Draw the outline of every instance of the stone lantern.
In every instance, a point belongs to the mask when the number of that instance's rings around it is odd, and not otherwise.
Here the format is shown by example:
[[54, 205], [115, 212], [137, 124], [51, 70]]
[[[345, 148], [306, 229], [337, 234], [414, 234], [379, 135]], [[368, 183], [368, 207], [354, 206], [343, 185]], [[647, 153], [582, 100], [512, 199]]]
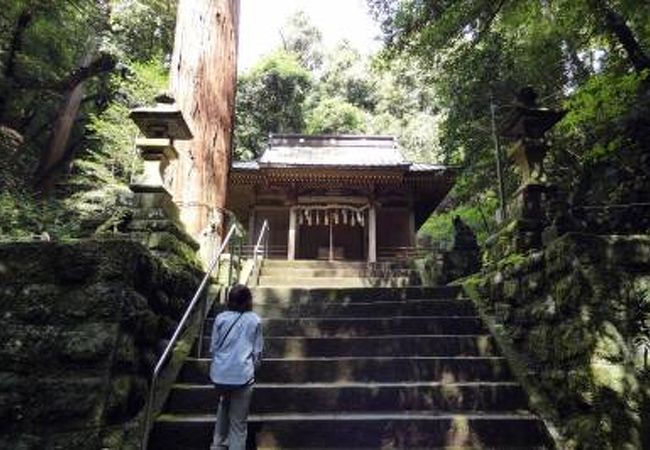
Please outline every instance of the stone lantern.
[[136, 145], [144, 162], [144, 173], [129, 186], [133, 194], [133, 218], [128, 227], [130, 232], [140, 236], [141, 240], [152, 250], [161, 252], [178, 251], [179, 246], [188, 246], [194, 251], [199, 248], [197, 242], [185, 232], [179, 218], [179, 209], [173, 201], [171, 193], [165, 187], [164, 174], [171, 161], [179, 157], [174, 145], [175, 141], [192, 139], [192, 134], [181, 112], [176, 106], [173, 98], [165, 93], [156, 97], [157, 106], [137, 108], [131, 111], [130, 116], [145, 137], [136, 138]]
[[153, 192], [165, 190], [163, 178], [165, 169], [169, 166], [170, 161], [177, 158], [178, 154], [174, 146], [174, 140], [187, 140], [192, 139], [192, 135], [187, 124], [184, 119], [181, 111], [176, 108], [173, 98], [165, 94], [156, 97], [157, 105], [154, 107], [145, 107], [132, 110], [130, 117], [136, 124], [145, 137], [136, 139], [136, 145], [144, 161], [144, 173], [141, 178], [131, 185], [131, 189], [135, 192]]
[[514, 160], [521, 174], [521, 185], [515, 193], [510, 203], [510, 224], [488, 240], [488, 248], [492, 248], [494, 259], [498, 259], [512, 252], [521, 252], [540, 247], [542, 243], [542, 232], [546, 224], [549, 198], [555, 195], [555, 188], [547, 184], [543, 164], [548, 148], [544, 138], [546, 133], [563, 118], [565, 112], [538, 107], [537, 102], [537, 94], [530, 86], [520, 90], [515, 103], [500, 126], [500, 135], [516, 140], [508, 153]]
[[517, 219], [525, 221], [533, 228], [540, 226], [544, 217], [543, 204], [549, 187], [546, 183], [543, 162], [548, 149], [544, 136], [553, 126], [563, 118], [565, 112], [538, 107], [537, 102], [537, 93], [530, 87], [525, 87], [519, 93], [515, 103], [510, 112], [501, 125], [501, 136], [517, 139], [508, 153], [514, 160], [521, 174], [522, 184], [515, 194], [511, 210]]
[[508, 153], [513, 157], [521, 172], [523, 185], [531, 183], [545, 183], [545, 176], [543, 166], [543, 161], [547, 152], [547, 146], [544, 140], [544, 134], [563, 118], [566, 112], [537, 107], [537, 93], [530, 87], [526, 87], [519, 92], [517, 99], [510, 113], [501, 125], [501, 135], [518, 140]]

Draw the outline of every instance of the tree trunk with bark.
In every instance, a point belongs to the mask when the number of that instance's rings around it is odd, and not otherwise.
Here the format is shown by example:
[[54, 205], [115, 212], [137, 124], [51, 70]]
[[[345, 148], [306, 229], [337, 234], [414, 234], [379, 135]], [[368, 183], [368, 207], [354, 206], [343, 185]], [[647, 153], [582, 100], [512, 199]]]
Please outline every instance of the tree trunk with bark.
[[239, 0], [179, 0], [171, 77], [172, 92], [194, 135], [193, 140], [185, 143], [178, 142], [179, 157], [172, 185], [175, 200], [181, 209], [181, 218], [190, 233], [199, 239], [202, 230], [209, 228], [214, 211], [225, 206], [228, 174], [230, 165], [236, 84], [236, 65], [239, 10]]
[[114, 56], [102, 54], [93, 59], [94, 51], [89, 50], [84, 57], [79, 67], [74, 70], [65, 78], [57, 83], [57, 87], [64, 92], [62, 104], [58, 110], [47, 147], [41, 155], [38, 167], [35, 173], [34, 182], [35, 187], [42, 193], [47, 193], [53, 190], [56, 180], [56, 176], [62, 167], [71, 157], [68, 144], [84, 95], [84, 82], [88, 79], [104, 72], [111, 71], [117, 63]]
[[67, 93], [63, 102], [57, 113], [56, 117], [46, 151], [42, 153], [39, 165], [35, 175], [35, 187], [42, 193], [47, 193], [52, 191], [55, 187], [56, 175], [66, 160], [68, 143], [81, 103], [84, 91], [83, 84], [79, 84]]

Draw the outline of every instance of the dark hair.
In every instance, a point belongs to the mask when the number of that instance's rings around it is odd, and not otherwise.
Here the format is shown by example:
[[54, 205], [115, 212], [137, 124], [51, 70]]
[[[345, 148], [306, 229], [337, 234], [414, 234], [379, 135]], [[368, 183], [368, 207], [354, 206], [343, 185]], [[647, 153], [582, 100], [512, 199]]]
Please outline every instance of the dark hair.
[[227, 309], [233, 311], [241, 312], [241, 313], [253, 310], [252, 309], [252, 295], [250, 289], [244, 285], [240, 284], [236, 284], [231, 287], [228, 297]]

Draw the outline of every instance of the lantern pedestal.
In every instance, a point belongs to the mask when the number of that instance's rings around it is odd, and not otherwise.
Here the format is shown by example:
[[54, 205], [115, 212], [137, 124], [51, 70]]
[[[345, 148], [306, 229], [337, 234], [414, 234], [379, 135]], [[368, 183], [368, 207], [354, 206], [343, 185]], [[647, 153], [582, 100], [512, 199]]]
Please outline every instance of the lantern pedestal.
[[144, 172], [130, 187], [133, 192], [168, 192], [164, 185], [164, 175], [165, 171], [169, 166], [172, 160], [176, 159], [178, 155], [171, 139], [162, 139], [140, 138], [136, 140], [136, 145], [144, 162]]
[[547, 146], [541, 139], [530, 139], [524, 138], [515, 143], [508, 151], [508, 155], [513, 158], [520, 172], [524, 185], [530, 183], [537, 184], [544, 183], [545, 179], [543, 161], [547, 153]]

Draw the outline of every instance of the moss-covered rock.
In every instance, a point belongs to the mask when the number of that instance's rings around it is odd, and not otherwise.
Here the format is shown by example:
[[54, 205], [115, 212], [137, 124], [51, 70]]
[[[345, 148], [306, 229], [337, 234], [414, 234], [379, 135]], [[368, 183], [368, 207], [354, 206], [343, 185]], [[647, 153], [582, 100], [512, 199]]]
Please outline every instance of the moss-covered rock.
[[557, 426], [563, 437], [561, 448], [600, 449], [638, 449], [647, 444], [649, 431], [650, 378], [637, 346], [650, 341], [650, 288], [650, 236], [606, 236], [572, 233], [548, 243], [543, 251], [525, 255], [513, 255], [492, 264], [493, 271], [464, 280], [465, 293], [473, 299], [483, 314], [500, 324], [496, 330], [512, 349], [514, 355], [524, 368], [518, 375], [534, 396], [542, 399], [535, 403], [539, 413]]
[[127, 431], [133, 435], [146, 400], [149, 376], [160, 352], [161, 343], [170, 337], [180, 315], [199, 283], [201, 274], [193, 256], [184, 262], [181, 256], [172, 265], [156, 256], [142, 244], [125, 238], [109, 240], [103, 239], [69, 242], [45, 242], [0, 244], [0, 316], [4, 320], [0, 332], [0, 416], [3, 426], [0, 436], [0, 448], [25, 449], [59, 449], [132, 448], [137, 439], [131, 439], [131, 448], [123, 443]]

